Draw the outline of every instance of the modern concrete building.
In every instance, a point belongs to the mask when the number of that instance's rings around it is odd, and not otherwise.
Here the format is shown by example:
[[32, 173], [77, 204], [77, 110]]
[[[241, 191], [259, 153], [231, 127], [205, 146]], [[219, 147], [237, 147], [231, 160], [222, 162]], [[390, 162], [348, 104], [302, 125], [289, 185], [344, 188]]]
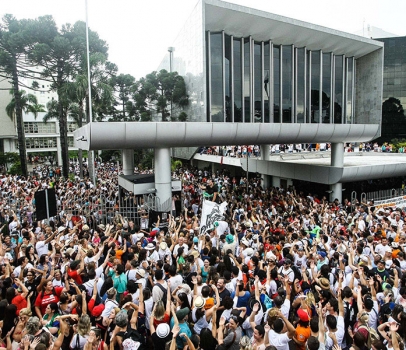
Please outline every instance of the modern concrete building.
[[[341, 182], [347, 178], [343, 176], [344, 159], [343, 142], [364, 142], [380, 136], [383, 69], [383, 43], [373, 40], [261, 11], [216, 0], [200, 0], [159, 67], [176, 71], [184, 77], [188, 88], [190, 103], [186, 110], [189, 123], [94, 123], [75, 131], [75, 146], [87, 149], [123, 149], [125, 174], [132, 173], [132, 149], [139, 147], [155, 147], [155, 188], [161, 203], [167, 203], [171, 197], [170, 158], [170, 147], [174, 148], [174, 156], [199, 161], [196, 154], [197, 146], [212, 145], [257, 144], [263, 146], [263, 150], [269, 149], [269, 144], [280, 143], [332, 142], [331, 158], [327, 167], [331, 175], [311, 178], [331, 185], [332, 197], [341, 199]], [[284, 167], [278, 174], [269, 170], [271, 164], [268, 153], [264, 151], [262, 160], [250, 160], [248, 167], [250, 171], [258, 171], [264, 175], [265, 185], [276, 184], [275, 179], [291, 179], [300, 176], [293, 165]], [[308, 164], [299, 171], [316, 173], [323, 170], [316, 165]], [[382, 176], [382, 171], [376, 174], [371, 169], [370, 176]]]
[[[49, 120], [46, 124], [43, 120], [45, 112], [38, 113], [36, 119], [33, 114], [23, 112], [24, 128], [27, 154], [35, 155], [40, 153], [54, 156], [57, 164], [62, 166], [62, 161], [59, 131], [59, 123], [57, 119]], [[12, 95], [8, 92], [12, 85], [5, 79], [0, 82], [0, 152], [4, 153], [11, 152], [18, 152], [17, 132], [15, 119], [9, 118], [6, 113], [6, 107], [12, 99]], [[53, 99], [57, 99], [57, 95], [55, 91], [50, 91], [50, 83], [41, 81], [38, 91], [26, 88], [22, 88], [25, 92], [36, 96], [38, 104], [42, 105], [46, 108], [46, 104]], [[77, 127], [76, 123], [70, 120], [68, 123], [68, 140], [69, 150], [78, 150], [74, 147], [73, 136], [73, 132]], [[35, 78], [20, 77], [21, 83], [25, 86], [31, 86]], [[34, 74], [39, 76], [40, 68], [35, 69], [39, 72]]]

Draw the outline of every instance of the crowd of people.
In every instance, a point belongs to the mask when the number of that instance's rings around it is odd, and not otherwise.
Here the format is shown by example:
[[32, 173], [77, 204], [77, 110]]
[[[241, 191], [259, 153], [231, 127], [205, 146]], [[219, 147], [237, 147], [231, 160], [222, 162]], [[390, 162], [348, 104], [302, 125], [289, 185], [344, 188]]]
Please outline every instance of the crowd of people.
[[[200, 154], [216, 155], [239, 158], [254, 157], [261, 157], [261, 151], [263, 151], [259, 145], [237, 145], [233, 146], [221, 146], [203, 147], [198, 150]], [[290, 153], [315, 152], [322, 152], [329, 151], [332, 146], [328, 143], [315, 143], [313, 144], [273, 144], [269, 146], [269, 153], [272, 154]], [[389, 153], [393, 152], [393, 148], [390, 143], [386, 142], [380, 145], [376, 142], [372, 143], [370, 142], [362, 142], [358, 144], [350, 143], [344, 144], [344, 152], [384, 152]], [[396, 153], [405, 153], [405, 147], [399, 147]]]
[[[1, 347], [5, 349], [58, 350], [135, 350], [139, 349], [228, 350], [331, 350], [403, 350], [406, 337], [406, 227], [403, 208], [378, 208], [372, 203], [328, 201], [308, 193], [298, 192], [293, 188], [262, 188], [261, 178], [237, 179], [220, 172], [214, 174], [196, 169], [179, 171], [184, 187], [180, 198], [175, 196], [171, 212], [158, 215], [156, 220], [133, 221], [118, 213], [107, 219], [97, 215], [97, 199], [91, 204], [79, 198], [98, 198], [101, 193], [119, 213], [118, 179], [119, 169], [112, 163], [98, 168], [97, 184], [78, 178], [74, 181], [35, 176], [28, 178], [4, 175], [0, 179], [1, 200], [0, 209], [0, 280], [1, 296], [0, 307]], [[49, 221], [36, 221], [34, 192], [48, 187], [54, 188], [61, 210]], [[205, 201], [228, 204], [212, 225], [202, 230], [202, 207]], [[175, 201], [182, 201], [182, 206], [175, 205]]]

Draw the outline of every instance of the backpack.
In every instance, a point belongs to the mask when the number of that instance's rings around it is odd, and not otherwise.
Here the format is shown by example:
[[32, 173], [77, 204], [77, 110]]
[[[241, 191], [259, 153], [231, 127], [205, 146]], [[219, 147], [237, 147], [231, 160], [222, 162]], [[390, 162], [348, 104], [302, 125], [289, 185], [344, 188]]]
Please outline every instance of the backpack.
[[370, 349], [371, 349], [371, 345], [373, 341], [377, 340], [381, 339], [380, 338], [375, 329], [368, 327], [370, 326], [363, 325], [358, 328], [358, 329], [363, 328], [368, 330], [368, 335], [366, 343], [367, 348]]
[[159, 282], [158, 282], [154, 285], [159, 287], [163, 293], [162, 299], [161, 299], [163, 303], [165, 308], [166, 308], [167, 298], [167, 293], [168, 293], [167, 289], [162, 286]]
[[76, 339], [75, 346], [70, 349], [73, 350], [81, 350], [80, 341], [79, 336], [80, 338], [79, 334], [76, 334]]

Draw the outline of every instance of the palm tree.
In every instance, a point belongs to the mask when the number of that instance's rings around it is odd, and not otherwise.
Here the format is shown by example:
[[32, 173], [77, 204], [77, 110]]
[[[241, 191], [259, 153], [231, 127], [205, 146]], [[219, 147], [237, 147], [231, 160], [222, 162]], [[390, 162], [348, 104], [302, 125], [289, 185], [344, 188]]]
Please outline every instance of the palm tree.
[[[33, 113], [35, 118], [37, 118], [39, 112], [45, 112], [44, 106], [38, 103], [36, 96], [32, 94], [27, 94], [24, 90], [20, 90], [19, 93], [21, 106], [23, 111], [28, 114], [29, 113]], [[9, 117], [15, 122], [15, 106], [16, 108], [15, 98], [13, 97], [9, 104], [6, 107], [6, 112]], [[14, 96], [14, 91], [10, 89], [10, 95]]]
[[[19, 102], [22, 111], [26, 113], [33, 113], [36, 120], [39, 112], [45, 112], [44, 106], [38, 103], [36, 96], [32, 94], [27, 94], [24, 90], [20, 90], [16, 93], [18, 94]], [[13, 97], [10, 102], [6, 107], [6, 114], [12, 119], [17, 130], [18, 142], [19, 145], [23, 145], [23, 149], [19, 151], [23, 151], [24, 155], [23, 161], [27, 157], [25, 145], [25, 135], [23, 127], [17, 127], [16, 112], [16, 106], [15, 91], [10, 89], [10, 93]], [[26, 162], [24, 167], [22, 163], [21, 165], [24, 176], [26, 171]]]

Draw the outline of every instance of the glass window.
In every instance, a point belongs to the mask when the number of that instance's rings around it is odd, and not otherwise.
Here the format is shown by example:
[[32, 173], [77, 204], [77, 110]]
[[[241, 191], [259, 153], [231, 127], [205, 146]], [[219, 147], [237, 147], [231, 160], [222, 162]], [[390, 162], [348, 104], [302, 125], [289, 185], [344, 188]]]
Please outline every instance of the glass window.
[[292, 75], [293, 71], [292, 64], [293, 61], [292, 56], [292, 46], [282, 46], [282, 58], [283, 62], [282, 71], [282, 99], [283, 123], [292, 123]]
[[279, 123], [281, 122], [280, 117], [280, 112], [279, 114], [280, 108], [280, 47], [278, 46], [274, 46], [273, 49], [273, 84], [274, 106], [274, 121], [275, 123]]
[[262, 89], [263, 91], [262, 82], [262, 48], [261, 43], [255, 43], [254, 46], [254, 122], [262, 122]]
[[330, 123], [330, 110], [331, 88], [331, 53], [323, 53], [323, 71], [322, 75], [323, 79], [322, 80], [322, 123]]
[[231, 36], [227, 35], [225, 35], [225, 88], [225, 92], [226, 114], [226, 121], [228, 122], [232, 122], [231, 98], [231, 93], [232, 89], [231, 82], [231, 58], [232, 54], [231, 49]]
[[334, 119], [334, 123], [338, 124], [342, 124], [342, 109], [343, 87], [343, 56], [335, 56], [335, 80], [334, 87], [335, 85], [334, 92], [334, 106], [333, 111]]
[[[29, 149], [49, 148], [56, 148], [56, 138], [48, 137], [39, 137], [33, 138], [27, 137], [26, 140], [26, 148]], [[73, 141], [73, 137], [71, 137], [72, 139]]]
[[234, 122], [242, 122], [242, 62], [241, 43], [241, 39], [234, 39], [233, 46], [233, 50], [234, 82]]
[[211, 75], [211, 82], [210, 86], [211, 96], [211, 122], [224, 122], [223, 93], [223, 82], [222, 61], [223, 57], [222, 40], [222, 33], [210, 33], [210, 53]]
[[76, 123], [72, 122], [68, 122], [67, 124], [68, 132], [74, 132], [78, 127], [78, 125]]
[[353, 102], [352, 98], [353, 92], [353, 69], [354, 59], [352, 58], [348, 58], [347, 61], [347, 88], [346, 109], [346, 121], [347, 125], [352, 123], [352, 118]]
[[47, 122], [49, 123], [41, 122], [24, 122], [24, 132], [27, 134], [36, 134], [40, 133], [41, 134], [52, 133], [56, 133], [56, 123], [54, 122]]
[[265, 42], [264, 47], [264, 75], [263, 90], [264, 100], [264, 121], [265, 123], [269, 123], [270, 119], [269, 117], [270, 113], [269, 104], [270, 90], [270, 44]]
[[296, 114], [297, 123], [305, 123], [305, 109], [304, 111], [305, 105], [305, 48], [299, 48], [296, 50], [297, 70], [297, 75], [296, 79], [297, 83], [296, 89], [297, 93]]
[[251, 61], [250, 43], [251, 39], [246, 37], [244, 40], [244, 122], [249, 123], [251, 120], [251, 100], [250, 98], [251, 92], [250, 65]]
[[311, 54], [311, 123], [319, 123], [320, 117], [320, 110], [319, 106], [320, 94], [320, 51], [312, 51]]

